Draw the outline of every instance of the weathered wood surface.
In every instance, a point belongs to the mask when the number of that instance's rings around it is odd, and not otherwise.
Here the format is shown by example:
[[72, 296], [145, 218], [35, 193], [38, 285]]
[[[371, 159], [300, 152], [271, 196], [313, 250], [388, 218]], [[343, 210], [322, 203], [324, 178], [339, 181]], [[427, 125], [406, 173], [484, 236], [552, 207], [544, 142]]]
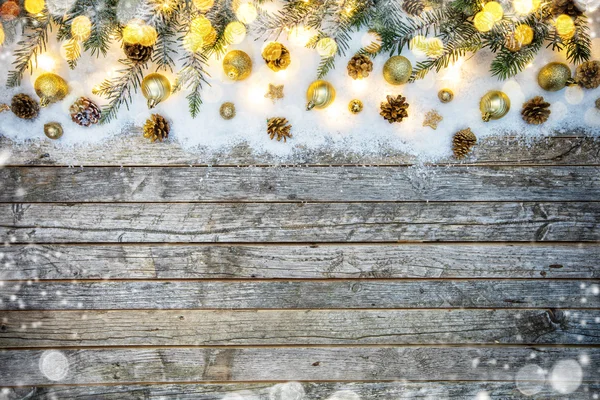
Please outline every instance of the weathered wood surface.
[[313, 281], [100, 281], [66, 282], [45, 281], [24, 283], [18, 282], [5, 282], [0, 288], [0, 310], [58, 310], [81, 309], [89, 310], [132, 309], [337, 309], [362, 308], [366, 309], [415, 308], [600, 308], [600, 289], [597, 283], [574, 280], [413, 280]]
[[13, 245], [2, 248], [0, 252], [0, 280], [55, 279], [142, 279], [154, 278], [169, 279], [251, 279], [256, 278], [307, 279], [340, 278], [350, 279], [383, 278], [600, 278], [600, 245], [591, 243], [574, 245], [568, 244], [449, 244], [430, 243], [424, 244], [358, 245], [215, 245], [208, 244], [176, 245]]
[[[325, 399], [330, 400], [437, 399], [443, 400], [462, 399], [520, 400], [533, 397], [526, 396], [520, 391], [515, 382], [389, 382], [369, 383], [288, 382], [273, 384], [269, 383], [243, 384], [189, 384], [137, 385], [32, 387], [6, 388], [4, 400], [21, 400], [31, 398], [42, 400], [70, 399], [79, 400], [111, 400], [116, 399], [139, 400], [162, 400], [174, 398], [182, 400], [188, 399], [199, 400], [280, 400]], [[530, 382], [520, 381], [521, 388], [526, 392], [536, 392], [536, 398], [545, 399], [562, 398], [549, 384], [534, 381]], [[593, 394], [600, 392], [600, 384], [584, 383], [574, 392], [568, 395], [569, 400], [589, 400]]]
[[23, 243], [122, 242], [356, 242], [425, 241], [600, 241], [600, 202], [536, 203], [496, 203], [476, 202], [469, 203], [272, 203], [116, 204], [0, 204], [0, 237], [10, 242]]
[[[524, 365], [534, 363], [549, 371], [557, 361], [567, 359], [578, 359], [582, 349], [545, 347], [536, 348], [518, 347], [396, 347], [306, 348], [294, 347], [289, 348], [211, 348], [67, 350], [61, 351], [69, 365], [68, 374], [59, 382], [66, 384], [177, 382], [292, 381], [330, 381], [398, 380], [429, 381], [439, 380], [458, 381], [513, 381], [515, 372]], [[43, 350], [0, 350], [0, 365], [11, 365], [0, 370], [0, 382], [8, 386], [49, 384], [54, 383], [43, 374], [40, 365], [47, 365], [53, 376], [59, 375], [55, 369], [58, 363], [40, 363]], [[590, 361], [583, 371], [582, 382], [599, 383], [600, 348], [586, 348], [585, 352]]]
[[64, 311], [0, 312], [0, 347], [19, 348], [44, 347], [49, 348], [111, 346], [221, 346], [292, 345], [383, 345], [430, 344], [597, 344], [600, 340], [600, 311], [516, 310], [458, 310], [310, 311], [143, 311]]
[[174, 201], [319, 201], [324, 202], [377, 201], [581, 201], [600, 199], [600, 167], [565, 166], [553, 167], [459, 167], [437, 168], [377, 167], [267, 167], [221, 168], [203, 167], [172, 168], [168, 167], [142, 168], [97, 167], [79, 168], [49, 167], [17, 167], [0, 169], [0, 202], [151, 202]]
[[[201, 149], [184, 149], [176, 141], [168, 141], [160, 144], [150, 143], [138, 132], [124, 133], [116, 138], [98, 143], [78, 146], [63, 146], [59, 143], [48, 140], [39, 140], [16, 143], [0, 135], [0, 146], [6, 153], [11, 155], [8, 161], [10, 165], [158, 165], [247, 165], [312, 164], [330, 165], [341, 164], [387, 164], [412, 164], [422, 162], [417, 157], [389, 148], [382, 147], [370, 153], [356, 153], [348, 151], [348, 147], [338, 141], [324, 145], [322, 149], [310, 149], [294, 148], [288, 156], [277, 156], [267, 153], [258, 153], [247, 145], [241, 144], [230, 150], [211, 152]], [[481, 138], [473, 152], [464, 162], [478, 164], [495, 163], [550, 164], [590, 164], [597, 165], [600, 154], [600, 139], [571, 134], [560, 137], [531, 138], [502, 136]], [[435, 162], [442, 163], [456, 163], [450, 152], [450, 145], [448, 145], [448, 156]]]

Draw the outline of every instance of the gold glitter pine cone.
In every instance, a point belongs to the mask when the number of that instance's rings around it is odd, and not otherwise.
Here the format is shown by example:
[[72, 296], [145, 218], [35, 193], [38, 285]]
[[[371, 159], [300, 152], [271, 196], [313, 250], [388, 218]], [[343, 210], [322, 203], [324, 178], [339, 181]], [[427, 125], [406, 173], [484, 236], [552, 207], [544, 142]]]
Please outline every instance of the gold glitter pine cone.
[[266, 62], [276, 60], [280, 58], [285, 47], [280, 43], [278, 42], [272, 42], [268, 44], [267, 44], [262, 52], [262, 56], [263, 58]]
[[425, 4], [423, 0], [404, 0], [402, 4], [402, 9], [408, 14], [412, 16], [417, 16], [421, 14], [424, 10], [425, 8]]
[[466, 128], [457, 132], [453, 138], [453, 151], [455, 158], [460, 159], [464, 158], [468, 154], [469, 154], [477, 142], [477, 138], [470, 128]]
[[229, 120], [234, 118], [236, 114], [236, 111], [234, 103], [230, 102], [226, 102], [221, 105], [219, 112], [221, 117], [226, 120]]
[[588, 61], [581, 64], [577, 67], [575, 77], [575, 81], [581, 86], [587, 89], [594, 89], [600, 86], [600, 61]]
[[381, 110], [380, 115], [390, 123], [401, 122], [405, 118], [409, 116], [407, 110], [410, 104], [406, 103], [406, 98], [401, 95], [395, 97], [390, 95], [386, 97], [387, 101], [381, 103]]
[[350, 59], [347, 66], [348, 75], [354, 79], [362, 79], [368, 77], [373, 70], [373, 63], [369, 56], [361, 54], [357, 54]]
[[529, 124], [539, 125], [547, 121], [551, 113], [550, 107], [550, 103], [546, 102], [542, 96], [536, 96], [523, 104], [523, 108], [521, 113], [523, 120]]
[[[290, 53], [286, 47], [278, 43], [270, 43], [263, 52], [263, 58], [270, 69], [276, 72], [281, 70], [285, 70], [289, 66], [291, 62], [291, 57]], [[277, 49], [273, 50], [267, 51], [271, 45]]]
[[140, 44], [136, 43], [136, 44], [125, 43], [123, 48], [124, 52], [128, 59], [139, 64], [143, 64], [150, 60], [153, 50], [153, 46], [144, 46]]
[[38, 102], [29, 96], [25, 94], [17, 94], [12, 98], [11, 105], [10, 109], [16, 116], [22, 119], [30, 120], [34, 119], [38, 116], [40, 108]]
[[584, 14], [576, 5], [573, 0], [552, 0], [550, 6], [550, 11], [553, 16], [556, 17], [562, 14], [565, 14], [571, 17], [575, 18]]
[[87, 127], [91, 125], [96, 124], [100, 121], [101, 115], [101, 110], [99, 106], [90, 99], [85, 97], [79, 97], [71, 106], [69, 110], [72, 120], [79, 125]]
[[161, 142], [168, 137], [170, 131], [170, 127], [169, 122], [165, 118], [158, 114], [152, 114], [150, 118], [146, 122], [143, 128], [143, 136], [151, 140], [151, 142], [159, 141]]
[[272, 140], [276, 138], [280, 142], [282, 138], [285, 143], [287, 140], [287, 138], [292, 138], [291, 130], [292, 126], [291, 126], [286, 118], [279, 117], [275, 117], [267, 120], [267, 132]]

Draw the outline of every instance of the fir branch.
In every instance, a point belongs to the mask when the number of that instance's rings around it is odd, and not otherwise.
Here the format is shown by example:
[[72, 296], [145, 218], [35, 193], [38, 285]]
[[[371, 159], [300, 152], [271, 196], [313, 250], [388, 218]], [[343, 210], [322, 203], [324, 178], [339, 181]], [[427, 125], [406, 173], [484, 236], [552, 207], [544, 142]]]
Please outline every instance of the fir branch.
[[67, 62], [69, 66], [72, 70], [76, 68], [79, 59], [81, 55], [81, 48], [77, 40], [71, 38], [64, 46]]
[[126, 59], [119, 61], [124, 65], [124, 69], [118, 71], [119, 76], [111, 80], [106, 80], [100, 85], [98, 89], [94, 90], [94, 94], [107, 98], [110, 103], [103, 108], [100, 122], [101, 124], [108, 123], [116, 117], [119, 109], [124, 105], [128, 108], [132, 101], [133, 94], [136, 93], [143, 79], [143, 75], [144, 66]]
[[331, 70], [335, 68], [335, 56], [331, 56], [333, 57], [322, 57], [317, 71], [317, 75], [318, 79], [323, 79], [330, 71]]
[[173, 89], [173, 94], [183, 89], [189, 90], [190, 92], [186, 97], [188, 100], [190, 115], [194, 118], [199, 114], [202, 103], [201, 94], [201, 90], [204, 83], [209, 84], [206, 78], [208, 75], [205, 70], [208, 58], [204, 53], [191, 53], [184, 58], [184, 63], [183, 67], [179, 73]]
[[566, 44], [567, 54], [567, 59], [574, 64], [579, 64], [589, 60], [591, 57], [591, 39], [589, 35], [589, 28], [585, 22], [584, 17], [580, 17], [575, 20], [576, 30], [574, 36], [568, 40]]

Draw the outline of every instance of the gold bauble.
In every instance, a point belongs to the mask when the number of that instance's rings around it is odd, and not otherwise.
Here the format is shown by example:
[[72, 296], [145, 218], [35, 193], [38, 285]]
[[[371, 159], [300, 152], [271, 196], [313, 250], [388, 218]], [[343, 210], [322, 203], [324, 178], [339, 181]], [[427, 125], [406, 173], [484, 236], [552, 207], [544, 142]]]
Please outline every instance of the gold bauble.
[[171, 85], [169, 80], [164, 75], [157, 73], [151, 73], [144, 78], [141, 86], [143, 95], [148, 101], [148, 107], [151, 109], [161, 102], [167, 99], [171, 93]]
[[480, 101], [480, 109], [482, 116], [482, 121], [487, 122], [490, 120], [496, 120], [501, 118], [507, 114], [510, 108], [510, 100], [506, 94], [500, 91], [490, 91], [483, 96]]
[[349, 111], [353, 114], [357, 114], [361, 112], [363, 109], [363, 104], [361, 100], [357, 99], [352, 99], [354, 100], [351, 100], [348, 106]]
[[236, 111], [234, 103], [230, 102], [226, 102], [221, 105], [220, 110], [220, 115], [223, 119], [228, 120], [229, 120], [235, 117], [236, 113]]
[[384, 78], [389, 84], [396, 85], [401, 85], [407, 83], [412, 73], [412, 66], [410, 62], [406, 57], [398, 55], [390, 58], [385, 64], [383, 68], [383, 74]]
[[51, 123], [46, 123], [44, 126], [44, 132], [47, 137], [54, 140], [59, 139], [63, 134], [63, 129], [61, 124], [57, 122], [49, 122]]
[[329, 106], [335, 99], [336, 93], [335, 89], [332, 84], [326, 81], [322, 80], [318, 80], [311, 83], [306, 93], [307, 103], [306, 109], [310, 110], [314, 108], [323, 109]]
[[571, 71], [568, 65], [558, 62], [551, 62], [543, 67], [539, 72], [537, 78], [539, 86], [546, 91], [558, 91], [562, 89], [566, 86], [572, 84], [573, 80], [571, 76]]
[[438, 96], [439, 100], [443, 103], [448, 103], [452, 101], [454, 97], [454, 93], [451, 89], [443, 88], [445, 89], [441, 89], [438, 93]]
[[66, 81], [58, 75], [51, 73], [44, 73], [37, 78], [34, 84], [34, 88], [37, 94], [40, 98], [40, 103], [43, 108], [50, 104], [64, 99], [68, 93], [68, 85]]
[[233, 50], [226, 54], [223, 61], [223, 68], [225, 73], [230, 79], [238, 81], [248, 78], [251, 73], [252, 69], [252, 61], [250, 57], [244, 52], [240, 50]]

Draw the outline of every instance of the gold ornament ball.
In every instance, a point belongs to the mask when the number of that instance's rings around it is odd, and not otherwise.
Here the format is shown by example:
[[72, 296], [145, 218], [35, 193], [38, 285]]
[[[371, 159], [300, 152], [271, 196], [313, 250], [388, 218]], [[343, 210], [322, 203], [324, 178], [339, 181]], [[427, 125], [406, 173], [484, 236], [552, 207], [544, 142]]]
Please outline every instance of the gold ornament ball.
[[252, 69], [252, 61], [248, 54], [240, 50], [233, 50], [226, 54], [223, 61], [223, 68], [226, 75], [231, 79], [237, 81], [243, 80], [249, 77], [251, 73]]
[[353, 114], [357, 114], [361, 112], [363, 109], [363, 104], [361, 100], [357, 99], [352, 99], [354, 100], [351, 100], [348, 106], [349, 111]]
[[490, 91], [483, 96], [480, 101], [480, 110], [482, 115], [482, 119], [485, 123], [491, 120], [496, 120], [501, 118], [507, 114], [510, 108], [510, 100], [507, 95], [503, 92], [499, 91]]
[[558, 62], [551, 62], [545, 66], [539, 71], [537, 79], [540, 87], [547, 91], [558, 91], [562, 89], [573, 82], [571, 75], [571, 71], [568, 65]]
[[383, 74], [384, 78], [389, 84], [396, 85], [401, 85], [407, 83], [412, 73], [412, 66], [410, 62], [406, 57], [402, 56], [394, 56], [389, 59], [385, 64], [383, 70]]
[[34, 84], [34, 88], [37, 94], [40, 98], [41, 107], [45, 107], [52, 103], [62, 100], [66, 97], [69, 91], [67, 82], [61, 76], [51, 73], [44, 73], [37, 78]]
[[235, 117], [236, 113], [235, 105], [231, 102], [226, 102], [221, 105], [220, 110], [220, 115], [223, 119], [228, 120], [229, 120]]
[[323, 109], [327, 107], [332, 104], [336, 97], [336, 93], [335, 89], [332, 84], [326, 81], [322, 80], [318, 80], [311, 83], [306, 93], [307, 105], [306, 107], [307, 111], [315, 108], [319, 109]]
[[61, 124], [56, 122], [49, 122], [51, 123], [46, 123], [44, 126], [44, 132], [47, 137], [53, 140], [59, 139], [63, 134], [63, 129]]
[[452, 90], [448, 89], [441, 89], [438, 93], [438, 99], [443, 103], [448, 103], [452, 101], [454, 97], [454, 94]]
[[172, 90], [170, 82], [164, 75], [157, 73], [151, 73], [143, 79], [141, 87], [143, 95], [147, 100], [149, 109], [153, 108], [161, 102], [166, 100], [170, 95]]

